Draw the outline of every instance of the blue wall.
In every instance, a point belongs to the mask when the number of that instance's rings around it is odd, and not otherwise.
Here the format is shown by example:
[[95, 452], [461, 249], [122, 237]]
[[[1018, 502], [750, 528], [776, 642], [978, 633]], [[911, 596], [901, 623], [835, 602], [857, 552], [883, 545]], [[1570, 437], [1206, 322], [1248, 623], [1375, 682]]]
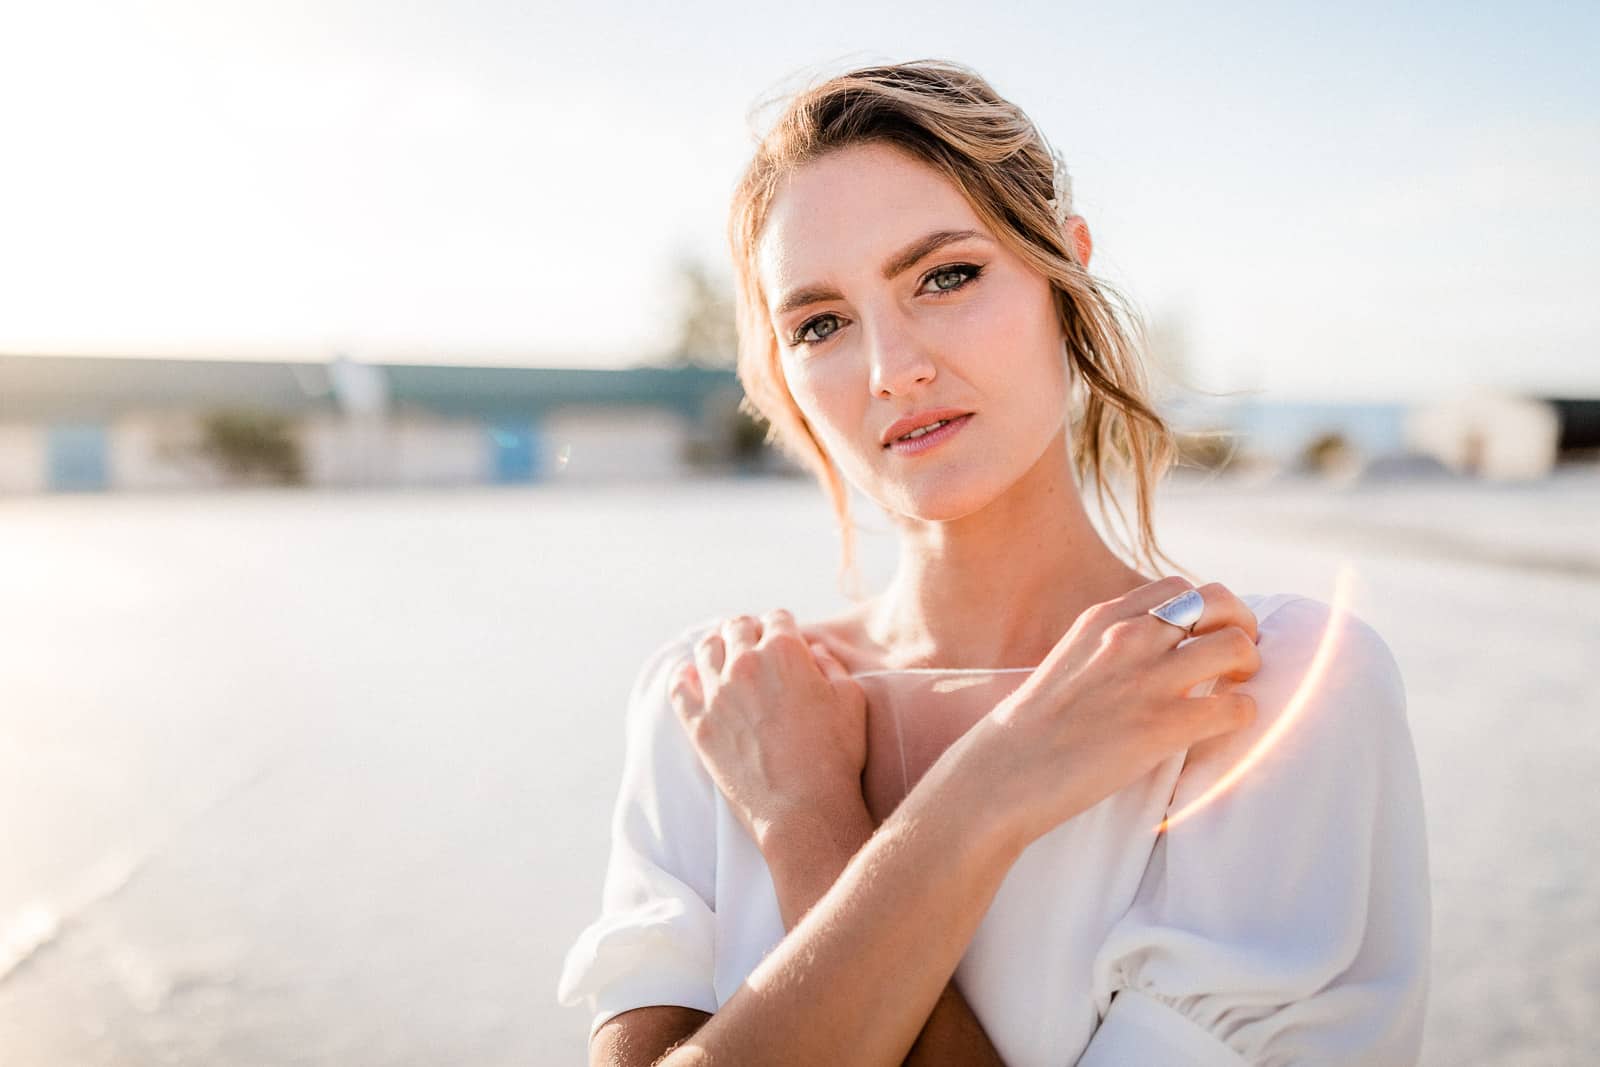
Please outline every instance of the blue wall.
[[540, 444], [536, 426], [530, 421], [501, 420], [485, 428], [490, 440], [490, 481], [499, 484], [529, 483], [538, 480], [540, 475]]
[[104, 490], [107, 482], [106, 439], [105, 427], [95, 424], [68, 424], [51, 426], [47, 432], [47, 485], [51, 490], [74, 491]]
[[1372, 455], [1397, 453], [1405, 450], [1405, 422], [1409, 405], [1398, 403], [1359, 403], [1274, 401], [1269, 403], [1254, 402], [1241, 405], [1235, 417], [1235, 427], [1245, 435], [1253, 446], [1267, 453], [1285, 458], [1294, 456], [1321, 433], [1337, 432], [1360, 450]]

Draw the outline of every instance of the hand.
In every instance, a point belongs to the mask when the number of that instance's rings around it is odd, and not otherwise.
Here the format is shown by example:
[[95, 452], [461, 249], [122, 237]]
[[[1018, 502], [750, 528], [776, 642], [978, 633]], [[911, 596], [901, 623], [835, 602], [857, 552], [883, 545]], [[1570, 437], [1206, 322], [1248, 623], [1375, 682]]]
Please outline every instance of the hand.
[[826, 646], [805, 640], [790, 613], [780, 608], [757, 619], [747, 615], [731, 618], [695, 644], [693, 662], [685, 662], [669, 680], [669, 696], [706, 769], [738, 817], [764, 852], [773, 829], [797, 818], [826, 820], [864, 808], [860, 777], [866, 760], [866, 705], [864, 693]]
[[1249, 608], [1219, 582], [1198, 588], [1206, 604], [1190, 640], [1183, 630], [1148, 614], [1148, 610], [1194, 586], [1174, 575], [1152, 582], [1085, 611], [1023, 684], [970, 731], [970, 746], [1012, 817], [1005, 820], [1025, 844], [1142, 776], [1163, 760], [1209, 737], [1250, 724], [1255, 718], [1254, 698], [1237, 690], [1202, 698], [1185, 695], [1198, 683], [1215, 677], [1244, 681], [1259, 669], [1257, 620]]

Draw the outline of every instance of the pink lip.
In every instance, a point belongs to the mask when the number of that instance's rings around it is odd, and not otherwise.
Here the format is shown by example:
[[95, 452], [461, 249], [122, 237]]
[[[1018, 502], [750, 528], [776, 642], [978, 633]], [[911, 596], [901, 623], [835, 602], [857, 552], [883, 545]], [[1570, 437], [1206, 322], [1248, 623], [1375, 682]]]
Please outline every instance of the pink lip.
[[892, 441], [909, 432], [944, 419], [951, 419], [972, 413], [964, 410], [947, 407], [929, 409], [911, 414], [895, 420], [881, 435], [880, 440], [886, 447]]
[[887, 446], [889, 450], [899, 454], [915, 454], [924, 452], [939, 445], [961, 431], [972, 417], [970, 413], [956, 417], [941, 427], [909, 441], [892, 440]]

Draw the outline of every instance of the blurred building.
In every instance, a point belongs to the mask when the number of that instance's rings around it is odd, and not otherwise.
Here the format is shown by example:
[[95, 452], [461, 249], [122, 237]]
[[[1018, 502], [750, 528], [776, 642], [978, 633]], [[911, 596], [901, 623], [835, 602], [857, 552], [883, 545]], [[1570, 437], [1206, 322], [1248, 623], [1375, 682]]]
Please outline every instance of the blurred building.
[[1478, 388], [1447, 396], [1416, 409], [1407, 421], [1407, 438], [1414, 448], [1435, 457], [1454, 471], [1497, 480], [1518, 480], [1545, 477], [1562, 459], [1600, 458], [1600, 399], [1562, 398], [1523, 395], [1492, 388]]
[[1476, 388], [1415, 403], [1265, 401], [1256, 397], [1185, 397], [1162, 411], [1181, 436], [1211, 433], [1204, 454], [1206, 464], [1275, 473], [1295, 471], [1356, 478], [1455, 476], [1502, 480], [1543, 478], [1561, 462], [1600, 462], [1600, 400], [1523, 395], [1491, 388]]
[[1200, 435], [1210, 435], [1203, 455], [1193, 457], [1203, 466], [1225, 466], [1230, 470], [1270, 475], [1295, 472], [1322, 473], [1328, 464], [1348, 467], [1352, 476], [1374, 463], [1387, 466], [1408, 453], [1405, 424], [1409, 409], [1404, 403], [1271, 400], [1252, 395], [1208, 396], [1190, 393], [1173, 398], [1161, 408], [1163, 416], [1184, 441], [1191, 443]]
[[0, 492], [192, 488], [257, 481], [326, 485], [449, 485], [670, 477], [690, 470], [695, 460], [725, 456], [729, 414], [741, 393], [732, 371], [690, 366], [605, 370], [360, 363], [342, 358], [326, 363], [78, 357], [0, 356]]

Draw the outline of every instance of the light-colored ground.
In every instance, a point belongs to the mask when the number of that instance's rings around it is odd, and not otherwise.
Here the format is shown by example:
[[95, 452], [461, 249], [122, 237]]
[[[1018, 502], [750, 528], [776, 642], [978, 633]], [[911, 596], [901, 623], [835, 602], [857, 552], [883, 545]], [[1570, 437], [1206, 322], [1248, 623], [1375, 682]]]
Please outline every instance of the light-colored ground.
[[[837, 611], [829, 517], [820, 495], [803, 483], [751, 481], [640, 488], [480, 489], [416, 494], [281, 492], [135, 497], [62, 497], [0, 500], [0, 796], [7, 862], [0, 864], [0, 1062], [12, 1067], [94, 1064], [548, 1064], [580, 1062], [585, 1019], [553, 1001], [561, 954], [595, 907], [620, 754], [622, 701], [642, 656], [672, 632], [703, 616], [787, 606], [803, 617]], [[1355, 610], [1385, 636], [1403, 669], [1429, 820], [1436, 955], [1425, 1063], [1534, 1065], [1587, 1063], [1600, 1045], [1600, 789], [1600, 477], [1572, 471], [1542, 485], [1495, 488], [1449, 483], [1353, 487], [1180, 485], [1165, 491], [1158, 517], [1168, 551], [1195, 571], [1242, 591], [1292, 590], [1328, 599], [1342, 562], [1360, 575]], [[864, 542], [869, 577], [888, 565], [886, 538]]]

